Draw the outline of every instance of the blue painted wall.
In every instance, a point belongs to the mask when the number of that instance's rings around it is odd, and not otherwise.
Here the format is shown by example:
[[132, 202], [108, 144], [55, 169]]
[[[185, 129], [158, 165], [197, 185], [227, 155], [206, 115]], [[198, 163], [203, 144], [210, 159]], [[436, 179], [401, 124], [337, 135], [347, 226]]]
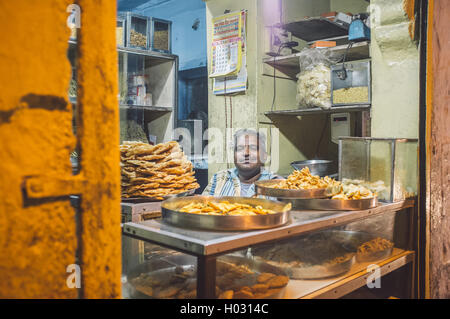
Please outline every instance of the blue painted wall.
[[[150, 0], [132, 9], [131, 11], [144, 15], [168, 20], [172, 21], [172, 52], [179, 56], [179, 70], [181, 71], [201, 67], [206, 67], [207, 63], [206, 34], [206, 8], [205, 3], [201, 0]], [[194, 30], [193, 26], [197, 27]]]

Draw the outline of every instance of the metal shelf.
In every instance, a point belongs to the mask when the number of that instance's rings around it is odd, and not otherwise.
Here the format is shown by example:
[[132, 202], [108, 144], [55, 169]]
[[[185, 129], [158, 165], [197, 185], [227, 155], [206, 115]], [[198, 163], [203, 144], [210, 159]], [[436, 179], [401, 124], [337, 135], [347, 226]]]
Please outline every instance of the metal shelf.
[[324, 298], [328, 299], [335, 298], [339, 298], [346, 295], [367, 284], [368, 269], [369, 265], [374, 264], [380, 267], [380, 276], [384, 276], [399, 268], [409, 264], [413, 264], [415, 255], [414, 251], [406, 251], [398, 248], [394, 248], [392, 256], [380, 261], [361, 263], [355, 263], [347, 274], [338, 277], [318, 280], [297, 280], [291, 279], [286, 289], [285, 299], [307, 299]]
[[308, 18], [298, 21], [285, 24], [283, 28], [292, 33], [292, 35], [305, 41], [309, 42], [331, 38], [348, 36], [348, 27], [346, 27], [322, 17], [311, 17], [313, 18]]
[[[129, 53], [133, 54], [144, 55], [152, 57], [164, 59], [171, 60], [178, 57], [177, 55], [161, 52], [142, 49], [135, 48], [123, 47], [117, 46], [117, 51], [121, 53]], [[69, 45], [73, 46], [77, 45], [77, 41], [73, 39], [68, 40]]]
[[302, 116], [322, 114], [340, 113], [369, 111], [371, 108], [371, 104], [364, 104], [360, 105], [342, 106], [336, 107], [332, 107], [328, 109], [314, 108], [299, 109], [291, 110], [270, 111], [264, 113], [267, 117], [276, 116]]
[[[134, 110], [152, 111], [159, 112], [171, 112], [173, 111], [173, 107], [153, 106], [132, 105], [124, 105], [122, 104], [118, 106], [120, 109], [127, 110], [129, 109]], [[77, 99], [73, 97], [69, 97], [69, 102], [73, 104], [77, 104]]]
[[173, 107], [152, 106], [133, 105], [125, 105], [121, 104], [119, 107], [121, 108], [119, 109], [125, 109], [150, 111], [165, 112], [173, 112]]
[[[296, 53], [291, 55], [274, 57], [266, 58], [263, 59], [263, 62], [268, 64], [290, 77], [291, 79], [296, 80], [296, 76], [300, 71], [299, 61], [299, 57], [300, 53]], [[370, 58], [369, 41], [363, 41], [365, 42], [356, 43], [349, 49], [346, 57], [346, 61], [350, 61], [366, 59]], [[344, 56], [346, 49], [347, 51], [348, 44], [329, 48], [324, 48], [321, 50], [327, 50], [333, 52], [337, 56]]]

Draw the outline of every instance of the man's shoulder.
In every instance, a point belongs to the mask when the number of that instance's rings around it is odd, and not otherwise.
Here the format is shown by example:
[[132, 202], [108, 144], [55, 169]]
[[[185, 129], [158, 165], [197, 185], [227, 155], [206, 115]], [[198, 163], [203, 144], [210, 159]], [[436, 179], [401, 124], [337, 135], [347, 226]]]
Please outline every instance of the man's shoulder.
[[228, 178], [233, 176], [233, 170], [231, 169], [226, 169], [219, 171], [214, 174], [213, 176], [218, 179], [219, 178]]
[[261, 174], [260, 180], [261, 179], [278, 179], [282, 178], [282, 177], [268, 170], [264, 170]]

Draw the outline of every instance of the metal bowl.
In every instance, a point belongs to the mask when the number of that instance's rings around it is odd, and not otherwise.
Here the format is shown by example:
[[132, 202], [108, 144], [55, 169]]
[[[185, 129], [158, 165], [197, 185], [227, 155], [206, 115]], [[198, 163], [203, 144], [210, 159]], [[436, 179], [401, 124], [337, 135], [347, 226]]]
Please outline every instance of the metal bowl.
[[302, 168], [308, 167], [312, 175], [317, 175], [321, 177], [327, 176], [331, 175], [335, 173], [336, 169], [332, 160], [328, 160], [316, 159], [315, 160], [311, 160], [297, 161], [292, 162], [291, 165], [294, 169], [299, 170], [304, 169]]
[[[241, 197], [223, 197], [201, 196], [194, 196], [190, 197], [184, 197], [174, 198], [163, 201], [161, 205], [163, 222], [182, 228], [195, 229], [203, 229], [215, 231], [233, 231], [244, 230], [267, 229], [282, 226], [290, 221], [290, 204], [265, 199]], [[237, 203], [246, 204], [254, 206], [260, 206], [265, 209], [270, 209], [276, 212], [275, 214], [249, 216], [205, 215], [180, 212], [179, 209], [188, 204], [193, 203], [219, 202], [223, 200], [232, 203]]]

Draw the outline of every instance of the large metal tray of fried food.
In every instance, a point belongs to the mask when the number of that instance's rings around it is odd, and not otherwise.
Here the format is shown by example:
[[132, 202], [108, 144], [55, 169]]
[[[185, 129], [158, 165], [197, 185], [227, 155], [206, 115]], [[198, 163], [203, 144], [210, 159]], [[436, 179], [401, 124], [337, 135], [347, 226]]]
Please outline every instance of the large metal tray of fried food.
[[155, 197], [132, 197], [128, 198], [122, 197], [121, 200], [122, 202], [133, 203], [157, 202], [172, 198], [183, 197], [189, 196], [194, 194], [197, 188], [193, 189], [191, 189], [180, 193], [161, 196]]
[[[353, 244], [355, 240], [353, 236], [355, 232], [351, 232], [334, 230], [335, 231], [324, 231], [281, 242], [274, 245], [265, 244], [251, 248], [251, 255], [257, 260], [263, 261], [284, 269], [292, 279], [319, 279], [339, 276], [347, 273], [355, 262], [356, 248]], [[360, 242], [357, 237], [356, 242]]]
[[331, 196], [331, 190], [328, 188], [302, 189], [288, 189], [274, 188], [273, 186], [278, 183], [282, 181], [282, 179], [275, 179], [271, 180], [264, 180], [255, 182], [255, 190], [257, 195], [263, 195], [271, 197], [282, 198], [302, 198], [306, 199], [311, 198], [325, 198]]
[[[178, 227], [219, 231], [233, 231], [244, 230], [267, 229], [282, 226], [290, 221], [290, 204], [265, 199], [240, 197], [223, 197], [201, 196], [190, 196], [192, 197], [176, 198], [169, 199], [161, 203], [163, 221]], [[260, 214], [252, 216], [209, 215], [181, 212], [180, 209], [192, 203], [209, 203], [207, 202], [219, 203], [225, 201], [232, 203], [250, 205], [254, 207], [259, 206], [263, 209], [268, 209], [276, 212], [272, 214]]]
[[377, 196], [372, 198], [362, 199], [353, 199], [349, 200], [324, 198], [320, 199], [309, 199], [287, 198], [277, 198], [281, 201], [291, 203], [293, 209], [312, 210], [340, 210], [344, 211], [357, 210], [364, 210], [376, 207], [378, 204]]
[[[218, 257], [216, 267], [216, 297], [231, 299], [261, 298], [268, 299], [282, 298], [289, 280], [284, 270], [272, 265], [239, 256], [227, 255]], [[197, 267], [195, 257], [187, 255], [170, 256], [141, 264], [127, 274], [126, 282], [130, 295], [135, 298], [182, 299], [191, 299], [196, 298], [196, 279]]]

